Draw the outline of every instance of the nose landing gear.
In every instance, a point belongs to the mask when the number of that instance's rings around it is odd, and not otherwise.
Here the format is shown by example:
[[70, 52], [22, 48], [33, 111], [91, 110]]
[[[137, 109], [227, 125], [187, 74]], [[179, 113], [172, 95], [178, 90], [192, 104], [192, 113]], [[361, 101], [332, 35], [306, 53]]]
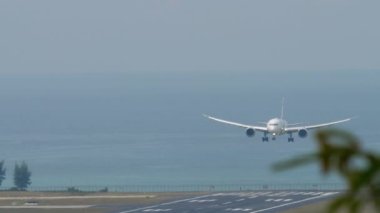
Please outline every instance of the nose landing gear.
[[264, 136], [263, 138], [262, 136], [262, 142], [268, 142], [269, 140], [268, 136], [267, 138], [267, 134], [265, 131]]

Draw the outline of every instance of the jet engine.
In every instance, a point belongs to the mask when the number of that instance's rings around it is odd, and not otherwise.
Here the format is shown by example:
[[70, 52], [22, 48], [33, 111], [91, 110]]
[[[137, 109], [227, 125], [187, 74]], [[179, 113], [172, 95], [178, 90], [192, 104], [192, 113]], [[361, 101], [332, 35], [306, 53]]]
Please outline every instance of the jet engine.
[[300, 138], [304, 138], [308, 136], [308, 131], [306, 129], [302, 129], [298, 131], [298, 135]]
[[251, 128], [248, 128], [246, 131], [246, 135], [249, 137], [253, 137], [255, 134], [255, 130]]

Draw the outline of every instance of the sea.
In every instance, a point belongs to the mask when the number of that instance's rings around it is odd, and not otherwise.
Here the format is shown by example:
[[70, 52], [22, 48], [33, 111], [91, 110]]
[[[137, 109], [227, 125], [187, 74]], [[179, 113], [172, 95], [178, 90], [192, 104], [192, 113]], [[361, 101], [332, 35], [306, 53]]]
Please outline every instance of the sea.
[[241, 123], [258, 125], [280, 115], [282, 98], [285, 98], [284, 118], [290, 123], [314, 124], [355, 117], [352, 121], [335, 127], [349, 131], [361, 140], [361, 146], [365, 149], [380, 153], [378, 122], [380, 111], [380, 72], [375, 70], [340, 70], [336, 71], [258, 71], [148, 72], [140, 73], [136, 72], [9, 74], [0, 75], [0, 160], [4, 160], [7, 173], [1, 187], [13, 187], [13, 170], [16, 163], [26, 162], [31, 172], [31, 186], [38, 187], [70, 186], [147, 185], [249, 184], [262, 183], [274, 184], [279, 183], [334, 183], [343, 181], [337, 174], [322, 175], [316, 163], [282, 172], [274, 171], [273, 165], [291, 158], [316, 151], [317, 145], [311, 130], [307, 139], [295, 138], [295, 143], [288, 143], [286, 135], [265, 143], [261, 142], [262, 133], [258, 133], [252, 138], [246, 137], [244, 129], [214, 122], [201, 115], [206, 114]]

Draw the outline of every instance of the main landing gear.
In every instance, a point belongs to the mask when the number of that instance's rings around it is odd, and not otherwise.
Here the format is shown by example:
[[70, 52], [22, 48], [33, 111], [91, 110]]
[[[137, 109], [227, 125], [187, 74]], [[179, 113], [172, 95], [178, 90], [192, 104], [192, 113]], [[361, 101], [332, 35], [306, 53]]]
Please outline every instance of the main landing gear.
[[289, 135], [288, 142], [294, 142], [294, 137], [293, 139], [291, 132]]

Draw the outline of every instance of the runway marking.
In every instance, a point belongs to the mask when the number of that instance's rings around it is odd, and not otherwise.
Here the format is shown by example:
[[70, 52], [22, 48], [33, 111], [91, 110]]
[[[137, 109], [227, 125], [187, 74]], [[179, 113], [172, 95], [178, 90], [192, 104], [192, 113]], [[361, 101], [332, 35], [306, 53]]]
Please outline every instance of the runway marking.
[[42, 197], [36, 196], [30, 196], [16, 197], [12, 196], [6, 197], [0, 197], [0, 200], [32, 200], [36, 199], [51, 200], [57, 200], [76, 199], [99, 199], [97, 198], [104, 199], [114, 199], [137, 198], [152, 198], [157, 197], [154, 195], [97, 195], [93, 196], [50, 196], [52, 197], [44, 196], [40, 196]]
[[287, 192], [285, 193], [281, 196], [285, 196], [283, 197], [291, 195], [291, 192]]
[[147, 209], [142, 211], [146, 212], [167, 212], [173, 210], [171, 209]]
[[304, 195], [304, 192], [297, 192], [293, 195]]
[[289, 203], [284, 204], [272, 207], [264, 209], [257, 210], [250, 213], [255, 213], [262, 212], [278, 208], [291, 205], [295, 204], [300, 203], [311, 200], [322, 198], [330, 195], [336, 194], [339, 192], [332, 192], [330, 193], [325, 193], [328, 195], [322, 195], [314, 197], [308, 198], [302, 200], [296, 201]]
[[215, 199], [207, 199], [209, 200], [206, 199], [204, 200], [193, 200], [187, 201], [193, 203], [199, 203], [210, 202], [214, 202], [217, 200]]
[[269, 202], [282, 202], [280, 201], [284, 202], [288, 202], [294, 200], [292, 199], [267, 199], [264, 201]]
[[53, 206], [55, 205], [50, 205], [48, 206], [0, 206], [0, 209], [83, 209], [93, 207], [92, 205], [59, 205]]
[[311, 192], [310, 195], [315, 196], [319, 195], [319, 193], [317, 192]]
[[[218, 201], [215, 199], [206, 199], [211, 197], [220, 196], [240, 196], [245, 195], [243, 199], [236, 200], [237, 202], [245, 200], [244, 198], [254, 198], [262, 196], [271, 197], [272, 199], [264, 200], [267, 202], [288, 202], [277, 206], [264, 209], [259, 209], [250, 213], [256, 213], [265, 211], [282, 207], [307, 201], [325, 197], [339, 193], [340, 192], [312, 192], [315, 194], [319, 193], [319, 196], [311, 197], [301, 200], [290, 202], [293, 199], [287, 199], [284, 197], [281, 199], [273, 199], [273, 197], [267, 195], [275, 194], [275, 192], [257, 192], [253, 193], [219, 193], [211, 194], [195, 197], [179, 200], [159, 204], [140, 208], [122, 211], [118, 213], [128, 213], [147, 210], [151, 209], [155, 210], [168, 210], [159, 207], [161, 207], [173, 204], [184, 202], [198, 203], [211, 202]], [[233, 202], [226, 202], [221, 205], [227, 205]], [[296, 194], [303, 194], [308, 192], [296, 192]], [[148, 210], [144, 212], [149, 212]], [[151, 210], [151, 212], [155, 212], [153, 211]], [[245, 210], [247, 209], [242, 209]], [[172, 211], [174, 210], [169, 210]], [[247, 210], [250, 211], [252, 210]]]
[[128, 210], [120, 212], [118, 213], [128, 213], [133, 212], [140, 211], [148, 209], [156, 208], [160, 206], [175, 204], [177, 203], [184, 202], [196, 199], [200, 199], [205, 198], [211, 196], [209, 195], [205, 195], [201, 196], [185, 199], [169, 202], [156, 205], [149, 206], [147, 207], [143, 207], [131, 210]]
[[273, 193], [271, 192], [264, 192], [259, 195], [271, 195]]
[[253, 209], [249, 209], [247, 208], [248, 209], [241, 208], [237, 208], [231, 209], [233, 208], [229, 208], [225, 210], [228, 211], [240, 211], [247, 212], [252, 210]]
[[279, 193], [275, 193], [271, 195], [268, 195], [268, 196], [281, 197], [288, 195], [288, 192], [277, 192]]

